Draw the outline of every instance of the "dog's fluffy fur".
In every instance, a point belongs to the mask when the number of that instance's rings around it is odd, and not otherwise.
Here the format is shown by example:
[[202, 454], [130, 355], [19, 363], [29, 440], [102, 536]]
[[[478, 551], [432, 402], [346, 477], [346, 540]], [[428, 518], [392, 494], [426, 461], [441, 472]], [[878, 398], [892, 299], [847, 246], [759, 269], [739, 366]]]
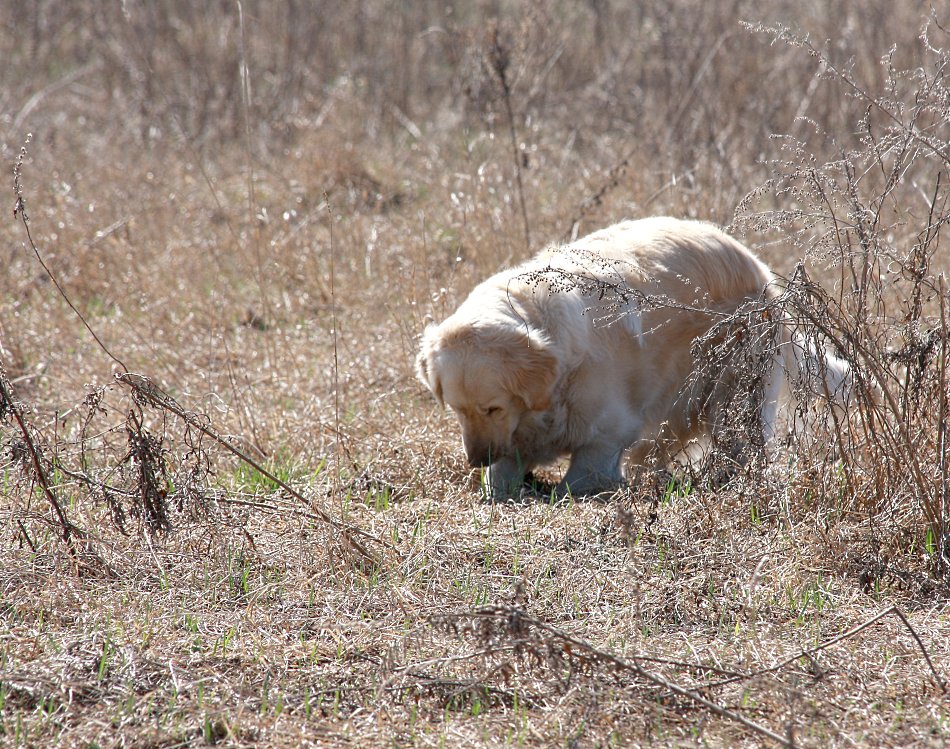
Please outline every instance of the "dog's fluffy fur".
[[[778, 295], [770, 270], [740, 243], [710, 224], [665, 218], [622, 222], [565, 246], [545, 250], [525, 264], [498, 273], [476, 287], [457, 311], [442, 323], [425, 329], [416, 373], [440, 403], [449, 405], [460, 421], [464, 448], [470, 465], [487, 467], [486, 482], [496, 497], [518, 490], [529, 470], [570, 455], [570, 466], [557, 491], [587, 494], [616, 486], [622, 481], [622, 456], [629, 448], [632, 462], [640, 462], [654, 449], [667, 456], [715, 433], [740, 378], [751, 376], [739, 368], [721, 367], [713, 374], [697, 375], [697, 342], [719, 343], [738, 332], [726, 323], [736, 311], [757, 310], [758, 320], [777, 319], [763, 306]], [[764, 442], [772, 438], [783, 369], [836, 400], [844, 400], [851, 375], [847, 363], [810, 345], [787, 324], [773, 324], [760, 369], [762, 374], [756, 413]]]

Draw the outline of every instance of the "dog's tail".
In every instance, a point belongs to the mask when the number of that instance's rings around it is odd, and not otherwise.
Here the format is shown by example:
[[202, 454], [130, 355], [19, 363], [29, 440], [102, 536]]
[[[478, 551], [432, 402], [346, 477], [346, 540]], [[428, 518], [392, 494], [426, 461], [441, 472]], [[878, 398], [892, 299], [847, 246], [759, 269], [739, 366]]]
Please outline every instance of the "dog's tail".
[[766, 380], [761, 424], [765, 444], [769, 443], [777, 436], [777, 423], [776, 418], [780, 408], [781, 395], [784, 390], [801, 406], [818, 399], [828, 403], [843, 416], [847, 411], [852, 400], [853, 374], [849, 363], [834, 355], [822, 345], [790, 326], [781, 326], [779, 337], [779, 350], [775, 352], [774, 366], [770, 370]]
[[799, 330], [789, 330], [783, 343], [784, 361], [788, 384], [795, 398], [820, 398], [843, 410], [847, 410], [851, 401], [854, 384], [853, 373], [849, 363], [835, 355], [821, 344], [808, 338]]

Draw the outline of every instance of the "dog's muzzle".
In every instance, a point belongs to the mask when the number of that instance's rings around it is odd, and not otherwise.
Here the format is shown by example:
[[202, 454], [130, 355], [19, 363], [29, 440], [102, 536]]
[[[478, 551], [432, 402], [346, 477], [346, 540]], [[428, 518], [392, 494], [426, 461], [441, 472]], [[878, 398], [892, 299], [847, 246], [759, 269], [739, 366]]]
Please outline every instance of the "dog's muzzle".
[[480, 443], [473, 444], [463, 439], [463, 446], [465, 450], [467, 461], [471, 467], [476, 468], [489, 466], [501, 457], [500, 451], [494, 446], [490, 444]]

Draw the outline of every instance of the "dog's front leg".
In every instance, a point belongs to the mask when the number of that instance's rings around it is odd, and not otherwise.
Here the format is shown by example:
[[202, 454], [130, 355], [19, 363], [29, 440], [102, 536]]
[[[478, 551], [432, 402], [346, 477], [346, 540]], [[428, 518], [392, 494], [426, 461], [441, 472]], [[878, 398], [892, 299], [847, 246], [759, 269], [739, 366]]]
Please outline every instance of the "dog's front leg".
[[499, 459], [484, 470], [483, 485], [493, 499], [502, 499], [517, 494], [524, 482], [526, 470], [524, 464], [513, 458], [504, 457]]
[[591, 494], [614, 488], [622, 483], [621, 458], [623, 451], [616, 446], [598, 445], [581, 447], [573, 453], [568, 471], [557, 487], [557, 493], [562, 496], [569, 494], [576, 495]]

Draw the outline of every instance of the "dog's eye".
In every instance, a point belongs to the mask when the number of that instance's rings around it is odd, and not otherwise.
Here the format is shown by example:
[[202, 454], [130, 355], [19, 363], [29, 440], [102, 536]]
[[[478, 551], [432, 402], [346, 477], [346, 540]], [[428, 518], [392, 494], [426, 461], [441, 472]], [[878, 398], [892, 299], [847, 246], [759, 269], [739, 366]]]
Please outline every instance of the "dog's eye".
[[485, 414], [490, 417], [498, 415], [502, 411], [501, 407], [494, 406], [489, 408], [485, 409]]

